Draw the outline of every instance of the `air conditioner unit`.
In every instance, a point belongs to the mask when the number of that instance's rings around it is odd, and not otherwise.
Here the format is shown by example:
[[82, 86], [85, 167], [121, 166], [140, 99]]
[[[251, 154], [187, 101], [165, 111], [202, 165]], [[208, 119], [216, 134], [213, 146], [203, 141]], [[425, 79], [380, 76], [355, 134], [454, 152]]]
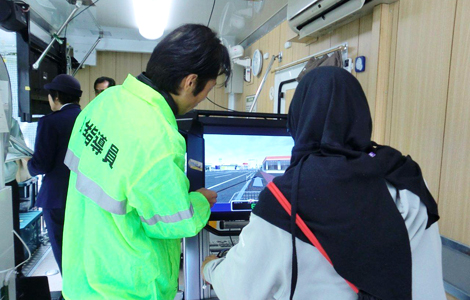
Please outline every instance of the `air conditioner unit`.
[[290, 28], [297, 33], [300, 39], [307, 37], [318, 37], [327, 33], [345, 24], [372, 12], [374, 6], [385, 3], [388, 4], [398, 0], [288, 0], [287, 13], [287, 17]]

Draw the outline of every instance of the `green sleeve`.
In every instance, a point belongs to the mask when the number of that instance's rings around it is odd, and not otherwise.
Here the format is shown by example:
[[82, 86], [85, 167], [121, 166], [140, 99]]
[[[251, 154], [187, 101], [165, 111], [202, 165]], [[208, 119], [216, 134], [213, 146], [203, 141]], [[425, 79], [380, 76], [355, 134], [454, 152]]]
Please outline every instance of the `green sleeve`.
[[201, 193], [195, 192], [189, 193], [189, 181], [180, 166], [184, 163], [184, 157], [171, 154], [155, 162], [136, 182], [130, 189], [128, 196], [129, 205], [135, 208], [141, 220], [144, 229], [147, 235], [154, 238], [169, 239], [188, 237], [196, 235], [207, 223], [210, 213], [210, 206], [207, 200]]

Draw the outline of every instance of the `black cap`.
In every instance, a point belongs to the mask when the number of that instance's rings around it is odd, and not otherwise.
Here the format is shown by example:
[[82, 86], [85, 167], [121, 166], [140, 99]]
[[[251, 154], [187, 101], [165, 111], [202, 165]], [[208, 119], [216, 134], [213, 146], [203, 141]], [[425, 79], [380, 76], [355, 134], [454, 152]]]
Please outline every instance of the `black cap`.
[[79, 81], [73, 77], [69, 75], [64, 74], [60, 74], [53, 79], [51, 83], [45, 84], [44, 87], [47, 90], [54, 90], [62, 92], [69, 95], [77, 97], [81, 97], [82, 93]]

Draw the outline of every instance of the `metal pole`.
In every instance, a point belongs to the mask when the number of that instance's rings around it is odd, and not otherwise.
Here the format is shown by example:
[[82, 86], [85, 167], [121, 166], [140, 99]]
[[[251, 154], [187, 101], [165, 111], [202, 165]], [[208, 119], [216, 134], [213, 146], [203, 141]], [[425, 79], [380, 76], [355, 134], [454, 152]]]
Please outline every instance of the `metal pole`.
[[261, 91], [264, 85], [267, 78], [267, 76], [270, 71], [275, 59], [280, 57], [281, 54], [277, 54], [279, 55], [273, 55], [267, 69], [259, 87], [257, 91], [253, 102], [250, 108], [249, 112], [252, 112], [257, 101]]
[[87, 53], [80, 64], [75, 70], [72, 75], [74, 77], [76, 74], [80, 69], [83, 65], [89, 56], [96, 47], [101, 40], [102, 39], [102, 35], [100, 31], [100, 36], [98, 38]]
[[302, 63], [308, 61], [310, 58], [315, 57], [320, 57], [325, 55], [339, 50], [343, 51], [348, 49], [347, 43], [336, 47], [317, 53], [313, 54], [303, 58], [274, 69], [272, 72], [276, 72]]
[[71, 53], [73, 48], [67, 45], [66, 48], [66, 74], [71, 75], [72, 73], [72, 55]]
[[98, 38], [87, 53], [80, 64], [79, 65], [75, 70], [72, 75], [74, 77], [76, 74], [81, 68], [86, 61], [89, 56], [92, 52], [97, 46], [99, 42], [100, 42], [104, 35], [104, 31], [103, 30], [92, 13], [88, 10], [88, 14], [89, 14], [92, 20], [93, 20], [99, 31], [99, 36]]
[[49, 44], [48, 46], [38, 59], [33, 65], [33, 69], [37, 70], [39, 67], [42, 61], [49, 51], [53, 45], [56, 39], [56, 37], [55, 36], [59, 36], [62, 31], [68, 24], [78, 10], [81, 6], [82, 4], [82, 0], [77, 0], [75, 7], [69, 16], [64, 23], [59, 29]]

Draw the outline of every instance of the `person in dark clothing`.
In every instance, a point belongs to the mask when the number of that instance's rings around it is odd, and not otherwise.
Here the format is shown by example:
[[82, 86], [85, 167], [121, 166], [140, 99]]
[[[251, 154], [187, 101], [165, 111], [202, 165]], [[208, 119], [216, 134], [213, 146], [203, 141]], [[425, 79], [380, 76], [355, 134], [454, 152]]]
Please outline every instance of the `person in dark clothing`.
[[64, 160], [68, 144], [74, 123], [81, 110], [79, 104], [80, 97], [82, 93], [79, 81], [69, 75], [61, 74], [54, 78], [52, 82], [45, 85], [44, 87], [49, 93], [49, 103], [53, 112], [41, 118], [38, 123], [37, 134], [35, 144], [34, 154], [28, 162], [28, 170], [32, 176], [40, 174], [44, 174], [41, 188], [38, 195], [37, 206], [42, 208], [45, 221], [54, 256], [61, 271], [62, 243], [63, 227], [67, 193], [70, 171], [64, 164]]
[[[297, 87], [289, 110], [288, 129], [294, 140], [290, 166], [283, 175], [275, 178], [259, 195], [259, 200], [251, 215], [249, 225], [244, 228], [240, 236], [240, 243], [230, 250], [225, 259], [207, 258], [203, 268], [205, 280], [211, 283], [220, 299], [263, 299], [382, 300], [410, 300], [445, 299], [442, 272], [441, 244], [437, 222], [439, 218], [437, 204], [426, 186], [419, 165], [408, 156], [404, 156], [397, 150], [387, 146], [378, 145], [371, 140], [372, 122], [367, 100], [358, 80], [344, 69], [335, 67], [319, 67], [306, 74]], [[296, 222], [297, 216], [306, 223]], [[313, 233], [319, 243], [314, 240], [309, 233]], [[283, 201], [278, 191], [288, 200]]]
[[114, 79], [107, 77], [103, 76], [98, 78], [97, 78], [94, 83], [94, 86], [95, 96], [97, 96], [107, 88], [115, 86], [116, 84]]

